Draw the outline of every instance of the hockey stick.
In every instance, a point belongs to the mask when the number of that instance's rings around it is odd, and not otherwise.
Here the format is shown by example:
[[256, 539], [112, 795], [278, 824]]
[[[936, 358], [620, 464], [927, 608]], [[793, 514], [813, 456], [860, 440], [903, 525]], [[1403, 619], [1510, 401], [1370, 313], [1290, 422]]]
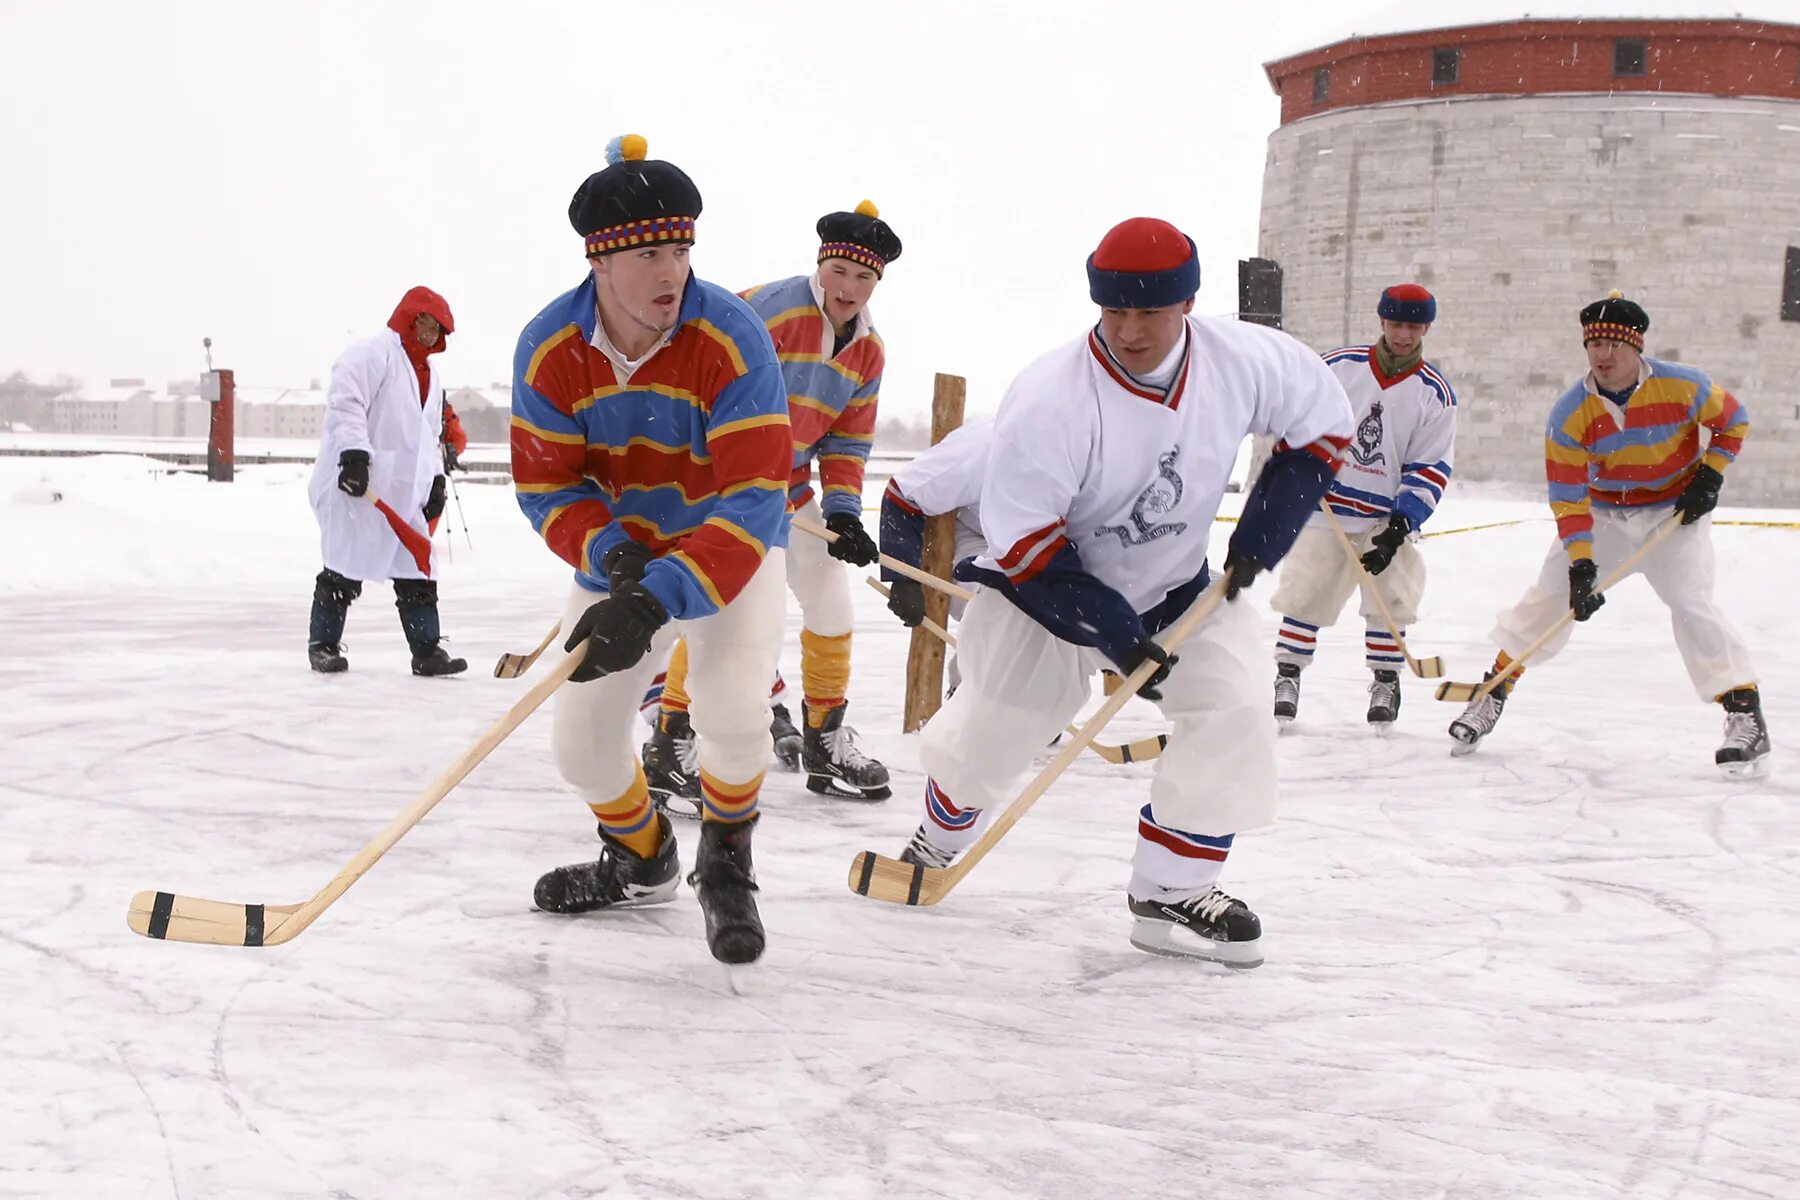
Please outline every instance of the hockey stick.
[[1374, 598], [1390, 633], [1408, 666], [1416, 676], [1427, 679], [1440, 678], [1444, 675], [1444, 665], [1440, 656], [1417, 660], [1409, 651], [1400, 632], [1400, 627], [1349, 538], [1343, 531], [1330, 507], [1327, 499], [1322, 497], [1319, 506], [1357, 573], [1363, 591]]
[[[1439, 685], [1435, 695], [1437, 700], [1465, 703], [1487, 695], [1523, 668], [1524, 663], [1562, 629], [1575, 619], [1571, 608], [1561, 616], [1505, 668], [1480, 684], [1445, 682]], [[1682, 524], [1678, 514], [1664, 523], [1639, 549], [1629, 556], [1596, 585], [1595, 594], [1602, 594], [1617, 584], [1653, 549], [1674, 532]]]
[[325, 887], [304, 903], [288, 905], [237, 904], [143, 890], [132, 898], [127, 916], [129, 927], [136, 933], [159, 940], [238, 946], [272, 946], [293, 940], [346, 891], [557, 689], [581, 663], [586, 647], [585, 641], [514, 705], [350, 861]]
[[[1158, 756], [1166, 746], [1168, 738], [1165, 733], [1134, 742], [1116, 745], [1091, 742], [1087, 748], [1110, 763], [1119, 764], [1150, 760]], [[920, 621], [921, 626], [936, 635], [953, 649], [957, 646], [956, 637], [927, 618]], [[891, 590], [872, 577], [865, 577], [865, 582], [884, 597], [891, 596]], [[1071, 735], [1078, 734], [1079, 728], [1071, 723], [1064, 731]]]
[[[944, 898], [1031, 807], [1159, 667], [1153, 660], [1147, 660], [1130, 673], [1125, 682], [983, 833], [955, 865], [943, 869], [911, 864], [866, 850], [854, 856], [847, 881], [854, 893], [885, 902], [915, 906], [935, 904]], [[1161, 639], [1161, 646], [1173, 652], [1222, 601], [1229, 576], [1221, 575]]]
[[[945, 580], [883, 553], [878, 560], [881, 565], [898, 574], [944, 593], [954, 598], [965, 600], [972, 599], [973, 593], [952, 582]], [[839, 535], [826, 528], [797, 516], [792, 519], [792, 527], [829, 543], [836, 543]]]
[[495, 678], [515, 678], [526, 673], [559, 634], [561, 630], [560, 618], [546, 636], [533, 651], [524, 655], [509, 653], [503, 653], [497, 662], [493, 673]]

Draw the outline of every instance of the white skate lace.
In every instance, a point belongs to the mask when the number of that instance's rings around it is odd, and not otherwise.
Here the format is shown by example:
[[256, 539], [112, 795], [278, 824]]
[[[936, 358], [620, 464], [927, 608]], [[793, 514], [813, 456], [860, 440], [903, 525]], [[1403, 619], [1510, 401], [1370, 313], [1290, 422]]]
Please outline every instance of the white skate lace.
[[1278, 676], [1275, 682], [1275, 698], [1277, 702], [1288, 702], [1297, 703], [1299, 691], [1299, 682], [1298, 677]]
[[1371, 706], [1379, 704], [1392, 708], [1397, 699], [1399, 688], [1398, 681], [1390, 682], [1375, 678], [1368, 687], [1371, 698]]
[[699, 762], [696, 738], [692, 737], [673, 738], [677, 761], [683, 773], [691, 777], [698, 772]]
[[923, 827], [917, 829], [909, 842], [908, 848], [914, 857], [929, 866], [937, 868], [944, 868], [949, 866], [955, 858], [955, 852], [942, 850], [930, 842]]
[[1491, 693], [1472, 701], [1459, 719], [1460, 723], [1484, 733], [1489, 732], [1494, 728], [1501, 710], [1501, 702]]
[[853, 740], [855, 730], [848, 726], [841, 726], [825, 733], [824, 738], [833, 761], [841, 765], [853, 767], [861, 767], [871, 764], [873, 760], [863, 753]]
[[1178, 902], [1177, 907], [1184, 908], [1197, 913], [1201, 918], [1210, 923], [1216, 923], [1230, 906], [1239, 901], [1220, 890], [1215, 885], [1200, 895]]
[[1724, 747], [1749, 751], [1757, 744], [1761, 731], [1753, 713], [1743, 712], [1730, 712], [1725, 715]]

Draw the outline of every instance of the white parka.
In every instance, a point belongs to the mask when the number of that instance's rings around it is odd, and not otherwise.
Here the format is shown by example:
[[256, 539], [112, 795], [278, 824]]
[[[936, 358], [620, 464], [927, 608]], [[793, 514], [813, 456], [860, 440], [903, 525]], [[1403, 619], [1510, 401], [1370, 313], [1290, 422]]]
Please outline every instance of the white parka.
[[[426, 401], [421, 407], [419, 381], [398, 333], [390, 329], [346, 347], [333, 366], [325, 410], [320, 451], [309, 487], [310, 499], [320, 526], [324, 566], [354, 580], [379, 580], [437, 578], [437, 556], [433, 545], [430, 574], [424, 574], [372, 499], [378, 497], [423, 537], [431, 539], [423, 511], [435, 476], [443, 473], [441, 434], [444, 390], [433, 366]], [[340, 452], [347, 449], [367, 450], [370, 457], [370, 487], [365, 498], [352, 498], [337, 488]]]

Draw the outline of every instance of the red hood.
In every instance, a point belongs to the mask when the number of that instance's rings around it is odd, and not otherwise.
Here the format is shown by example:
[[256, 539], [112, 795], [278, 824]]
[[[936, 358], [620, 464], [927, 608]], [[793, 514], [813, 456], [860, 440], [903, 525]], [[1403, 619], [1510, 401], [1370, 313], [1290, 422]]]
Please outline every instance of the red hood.
[[[410, 356], [435, 354], [446, 347], [448, 335], [454, 331], [453, 319], [448, 304], [439, 294], [422, 285], [410, 289], [401, 300], [388, 321], [388, 327], [399, 335]], [[442, 327], [443, 333], [436, 345], [427, 350], [418, 344], [414, 326], [417, 317], [423, 313], [433, 316]]]

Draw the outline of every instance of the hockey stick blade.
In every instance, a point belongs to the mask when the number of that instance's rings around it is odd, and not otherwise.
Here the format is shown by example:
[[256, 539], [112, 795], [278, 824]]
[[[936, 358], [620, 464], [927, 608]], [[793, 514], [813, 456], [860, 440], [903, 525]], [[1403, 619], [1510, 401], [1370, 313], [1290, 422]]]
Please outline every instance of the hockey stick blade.
[[859, 895], [888, 903], [910, 906], [925, 906], [937, 903], [949, 889], [945, 881], [951, 870], [911, 864], [870, 851], [862, 851], [852, 861], [848, 879], [850, 889]]
[[[1093, 742], [1088, 745], [1087, 749], [1111, 763], [1120, 764], [1149, 761], [1159, 756], [1167, 746], [1168, 734], [1159, 734], [1155, 736], [1115, 745]], [[1080, 732], [1078, 727], [1072, 724], [1065, 727], [1065, 733], [1072, 736]]]
[[128, 912], [128, 925], [134, 932], [153, 939], [217, 945], [246, 946], [278, 945], [288, 940], [299, 931], [284, 932], [290, 917], [301, 907], [297, 905], [271, 906], [228, 903], [144, 890], [133, 897]]
[[495, 678], [509, 679], [518, 677], [526, 673], [549, 646], [561, 630], [560, 618], [548, 634], [532, 652], [523, 655], [510, 653], [503, 653], [497, 662], [493, 673]]
[[1458, 703], [1466, 703], [1474, 699], [1479, 692], [1481, 685], [1447, 681], [1440, 684], [1435, 693], [1435, 698], [1440, 701], [1446, 701]]
[[1440, 656], [1433, 656], [1413, 661], [1409, 664], [1420, 678], [1429, 679], [1443, 678], [1445, 671], [1444, 663]]

